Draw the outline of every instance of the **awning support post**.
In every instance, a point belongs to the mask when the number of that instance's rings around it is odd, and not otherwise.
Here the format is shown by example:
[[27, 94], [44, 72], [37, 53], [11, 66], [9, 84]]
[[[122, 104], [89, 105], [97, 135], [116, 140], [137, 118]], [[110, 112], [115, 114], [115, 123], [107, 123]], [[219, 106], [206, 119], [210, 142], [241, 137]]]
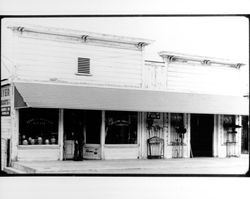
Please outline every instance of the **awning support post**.
[[59, 154], [59, 160], [63, 160], [64, 156], [63, 158], [64, 150], [64, 144], [63, 139], [64, 135], [63, 120], [64, 116], [62, 115], [64, 115], [64, 111], [63, 109], [59, 109], [59, 116], [58, 131], [58, 141], [60, 153], [59, 152], [60, 156]]
[[101, 159], [105, 159], [104, 154], [105, 137], [105, 112], [106, 111], [102, 110], [102, 114], [101, 129], [101, 135], [100, 137], [101, 141], [100, 139], [101, 149]]

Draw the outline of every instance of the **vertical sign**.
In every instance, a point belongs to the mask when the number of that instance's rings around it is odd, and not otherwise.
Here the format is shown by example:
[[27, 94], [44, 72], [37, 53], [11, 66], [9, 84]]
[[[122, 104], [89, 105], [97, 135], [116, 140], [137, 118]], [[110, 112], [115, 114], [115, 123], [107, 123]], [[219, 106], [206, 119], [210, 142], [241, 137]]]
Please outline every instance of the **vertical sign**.
[[1, 87], [1, 116], [10, 116], [11, 109], [10, 102], [10, 85], [6, 85], [6, 86]]

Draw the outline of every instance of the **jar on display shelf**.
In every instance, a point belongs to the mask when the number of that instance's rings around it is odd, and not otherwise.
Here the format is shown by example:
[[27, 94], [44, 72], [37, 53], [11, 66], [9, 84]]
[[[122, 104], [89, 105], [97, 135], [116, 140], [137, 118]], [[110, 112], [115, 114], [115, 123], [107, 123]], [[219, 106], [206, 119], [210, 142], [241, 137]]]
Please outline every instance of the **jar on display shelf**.
[[35, 139], [31, 139], [30, 141], [31, 145], [34, 145], [35, 143]]
[[28, 145], [28, 140], [24, 139], [26, 140], [23, 140], [22, 144], [24, 145]]
[[56, 139], [57, 138], [53, 137], [51, 139], [51, 144], [56, 144]]
[[38, 137], [37, 140], [38, 144], [41, 145], [43, 141], [42, 137]]
[[49, 139], [46, 139], [45, 142], [46, 145], [50, 144]]

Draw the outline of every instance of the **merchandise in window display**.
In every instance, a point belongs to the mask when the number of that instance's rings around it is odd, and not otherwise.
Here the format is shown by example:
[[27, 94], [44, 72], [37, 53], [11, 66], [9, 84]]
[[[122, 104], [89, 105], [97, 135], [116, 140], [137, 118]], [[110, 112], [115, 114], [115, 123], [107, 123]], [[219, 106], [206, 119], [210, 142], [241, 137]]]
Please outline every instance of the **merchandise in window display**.
[[44, 109], [28, 108], [26, 109], [22, 109], [19, 113], [20, 117], [19, 125], [20, 139], [19, 143], [22, 145], [40, 145], [57, 144], [58, 131], [58, 127], [59, 111], [56, 109]]

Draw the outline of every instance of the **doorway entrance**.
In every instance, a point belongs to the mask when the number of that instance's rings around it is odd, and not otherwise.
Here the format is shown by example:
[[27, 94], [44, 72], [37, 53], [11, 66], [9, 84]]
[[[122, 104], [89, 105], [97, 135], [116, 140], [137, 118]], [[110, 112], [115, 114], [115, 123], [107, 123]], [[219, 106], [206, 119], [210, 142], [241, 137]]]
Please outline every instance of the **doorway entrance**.
[[214, 115], [202, 114], [191, 114], [191, 146], [193, 157], [212, 157], [213, 155], [213, 135], [214, 119]]
[[76, 158], [76, 153], [75, 155], [76, 149], [76, 139], [80, 147], [79, 148], [79, 152], [81, 149], [81, 153], [78, 155], [81, 159], [83, 155], [82, 151], [84, 139], [84, 111], [82, 110], [75, 110], [65, 109], [64, 112], [64, 160], [72, 159]]
[[242, 142], [241, 149], [241, 153], [244, 154], [248, 154], [249, 152], [248, 144], [249, 136], [249, 116], [242, 116], [242, 135], [241, 140], [242, 138], [241, 144]]
[[84, 159], [101, 159], [100, 135], [101, 133], [101, 123], [102, 119], [101, 115], [101, 111], [89, 110], [75, 110], [65, 109], [64, 112], [64, 160], [79, 159], [79, 160]]

